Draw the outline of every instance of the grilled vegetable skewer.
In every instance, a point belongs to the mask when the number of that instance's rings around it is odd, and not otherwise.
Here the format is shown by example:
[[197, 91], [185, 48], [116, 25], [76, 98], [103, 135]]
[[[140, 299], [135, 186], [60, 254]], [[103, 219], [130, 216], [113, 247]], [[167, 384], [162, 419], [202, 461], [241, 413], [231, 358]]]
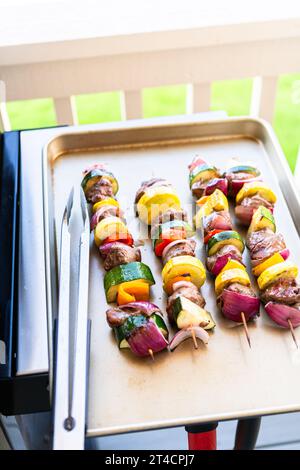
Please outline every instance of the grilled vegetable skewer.
[[298, 348], [297, 340], [295, 336], [294, 329], [300, 325], [300, 286], [297, 281], [298, 269], [296, 265], [288, 260], [289, 251], [286, 247], [284, 240], [281, 234], [277, 234], [275, 222], [273, 215], [265, 207], [261, 206], [254, 212], [247, 236], [247, 245], [250, 252], [251, 261], [253, 267], [252, 272], [256, 276], [261, 299], [265, 305], [265, 310], [268, 315], [275, 323], [284, 328], [289, 328], [294, 341]]
[[260, 172], [258, 169], [251, 165], [242, 165], [236, 162], [233, 165], [231, 161], [223, 176], [228, 180], [229, 193], [231, 197], [235, 198], [235, 213], [238, 220], [244, 225], [248, 226], [251, 222], [252, 217], [254, 213], [259, 206], [264, 206], [272, 212], [276, 201], [276, 196], [269, 186], [262, 182]]
[[[233, 230], [232, 222], [230, 217], [227, 198], [223, 191], [218, 187], [209, 195], [204, 195], [196, 202], [198, 210], [196, 211], [195, 222], [196, 228], [201, 230], [204, 242], [207, 249], [207, 258], [206, 262], [208, 270], [215, 276], [215, 288], [218, 306], [225, 317], [234, 322], [243, 323], [248, 343], [251, 347], [248, 329], [246, 323], [259, 314], [259, 310], [260, 302], [251, 286], [250, 279], [243, 264], [242, 258], [242, 254], [244, 250], [244, 243], [241, 237], [237, 231]], [[189, 167], [191, 181], [191, 176], [195, 171], [194, 169], [196, 162], [200, 160], [196, 157]], [[209, 186], [209, 179], [207, 178], [204, 183]], [[205, 173], [204, 169], [198, 176], [201, 180], [201, 173]], [[225, 192], [227, 194], [227, 186]]]
[[81, 184], [88, 202], [93, 204], [93, 214], [90, 224], [94, 235], [95, 243], [104, 262], [103, 266], [106, 271], [104, 278], [104, 286], [107, 303], [116, 302], [119, 306], [108, 309], [106, 313], [107, 322], [114, 332], [120, 349], [129, 348], [137, 356], [149, 356], [153, 359], [155, 353], [165, 349], [168, 345], [168, 330], [161, 311], [157, 306], [149, 302], [150, 288], [155, 282], [149, 267], [141, 262], [141, 254], [139, 249], [134, 246], [134, 240], [127, 227], [124, 215], [115, 196], [118, 190], [118, 182], [114, 175], [101, 164], [96, 164], [86, 169], [83, 173], [83, 179]]
[[167, 305], [167, 311], [170, 322], [176, 325], [179, 330], [175, 335], [170, 343], [170, 349], [174, 350], [180, 343], [189, 338], [193, 340], [195, 348], [198, 347], [196, 338], [200, 339], [207, 345], [209, 338], [207, 330], [214, 328], [215, 324], [211, 316], [205, 309], [205, 300], [201, 294], [200, 289], [206, 278], [204, 266], [195, 256], [196, 241], [190, 238], [193, 232], [187, 221], [187, 216], [181, 205], [175, 190], [169, 182], [159, 177], [151, 180], [143, 182], [136, 195], [135, 201], [137, 214], [141, 220], [149, 225], [153, 249], [156, 255], [160, 257], [164, 266], [162, 272], [163, 288], [168, 296]]
[[[252, 272], [256, 276], [261, 299], [265, 305], [265, 311], [272, 320], [281, 327], [290, 329], [294, 342], [298, 346], [294, 330], [300, 323], [300, 286], [296, 280], [298, 272], [297, 266], [287, 260], [290, 253], [281, 234], [276, 233], [276, 225], [273, 213], [274, 206], [276, 202], [276, 195], [268, 186], [259, 180], [260, 171], [252, 166], [247, 167], [249, 179], [243, 179], [242, 166], [238, 165], [224, 174], [228, 182], [229, 186], [232, 190], [232, 173], [242, 182], [237, 191], [231, 190], [231, 194], [235, 197], [235, 214], [243, 224], [248, 225], [247, 245], [250, 252], [251, 262], [253, 267]], [[250, 181], [250, 173], [255, 180]]]

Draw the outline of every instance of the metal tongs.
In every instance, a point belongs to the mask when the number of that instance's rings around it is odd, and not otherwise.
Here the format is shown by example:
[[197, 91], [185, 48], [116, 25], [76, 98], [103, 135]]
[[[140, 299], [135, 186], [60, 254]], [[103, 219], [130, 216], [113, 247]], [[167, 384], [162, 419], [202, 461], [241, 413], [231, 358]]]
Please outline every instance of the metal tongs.
[[[56, 355], [54, 374], [54, 426], [53, 449], [79, 450], [84, 448], [86, 420], [87, 382], [89, 358], [90, 320], [88, 320], [89, 246], [90, 235], [89, 228], [89, 219], [85, 197], [80, 187], [80, 202], [81, 232], [79, 242], [76, 248], [78, 252], [78, 264], [77, 315], [75, 327], [70, 322], [74, 321], [74, 316], [70, 315], [70, 288], [72, 279], [70, 265], [71, 259], [75, 254], [71, 250], [71, 237], [70, 222], [72, 211], [74, 207], [74, 187], [70, 194], [63, 215], [61, 234], [61, 242], [59, 284], [59, 296], [57, 330]], [[72, 329], [74, 337], [71, 339]]]

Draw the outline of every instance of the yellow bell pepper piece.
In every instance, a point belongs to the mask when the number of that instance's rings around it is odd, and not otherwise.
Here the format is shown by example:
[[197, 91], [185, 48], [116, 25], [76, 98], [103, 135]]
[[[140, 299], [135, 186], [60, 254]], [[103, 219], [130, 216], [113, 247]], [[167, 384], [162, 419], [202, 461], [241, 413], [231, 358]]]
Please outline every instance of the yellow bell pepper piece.
[[196, 287], [200, 288], [205, 281], [206, 277], [206, 272], [202, 262], [198, 259], [192, 256], [187, 255], [183, 255], [170, 259], [165, 265], [162, 271], [163, 287], [168, 294], [172, 294], [172, 280], [181, 276], [185, 279], [193, 283]]
[[258, 194], [264, 198], [271, 203], [275, 203], [277, 199], [277, 198], [274, 192], [265, 184], [261, 182], [257, 181], [258, 182], [245, 183], [238, 193], [237, 192], [236, 200], [236, 204], [238, 204], [246, 197], [250, 197], [256, 194]]
[[246, 271], [246, 269], [244, 265], [238, 261], [233, 259], [229, 259], [226, 264], [219, 273], [227, 271], [231, 269], [240, 269]]
[[227, 198], [221, 190], [217, 189], [210, 195], [210, 203], [212, 207], [213, 210], [216, 211], [228, 210], [228, 202]]
[[202, 197], [195, 203], [198, 205], [202, 206], [206, 204], [210, 206], [211, 210], [219, 211], [224, 210], [228, 210], [228, 201], [226, 197], [222, 191], [218, 189], [216, 189], [211, 195]]
[[205, 203], [197, 212], [195, 216], [194, 217], [194, 222], [196, 229], [198, 229], [202, 228], [202, 225], [203, 217], [209, 215], [212, 211], [211, 207], [209, 203]]
[[215, 286], [216, 296], [220, 295], [223, 290], [229, 285], [236, 282], [246, 286], [250, 286], [250, 280], [248, 275], [246, 271], [242, 269], [238, 268], [234, 268], [226, 271], [221, 271], [218, 275], [215, 280]]
[[157, 217], [162, 213], [163, 213], [171, 207], [175, 207], [180, 209], [181, 205], [178, 197], [174, 190], [169, 187], [159, 186], [157, 187], [149, 188], [145, 193], [140, 199], [137, 204], [137, 211], [140, 219], [146, 224], [150, 225], [152, 220]]
[[276, 253], [270, 257], [263, 262], [253, 268], [252, 271], [253, 275], [257, 277], [261, 275], [260, 274], [268, 268], [276, 264], [284, 262], [284, 258], [279, 254], [281, 253]]
[[117, 234], [122, 236], [120, 237], [125, 239], [128, 232], [128, 230], [124, 222], [118, 217], [110, 216], [112, 217], [107, 217], [100, 221], [96, 226], [94, 230], [94, 237], [96, 245], [100, 246], [103, 241], [107, 238]]
[[210, 199], [210, 195], [205, 195], [207, 196], [202, 196], [201, 198], [196, 201], [196, 205], [202, 206], [203, 205], [209, 201]]
[[93, 206], [93, 213], [94, 213], [101, 207], [105, 205], [111, 205], [119, 207], [119, 202], [115, 199], [110, 197], [103, 200], [96, 202]]
[[261, 273], [257, 280], [258, 286], [260, 290], [264, 290], [268, 286], [276, 281], [281, 278], [288, 279], [295, 279], [298, 275], [298, 267], [292, 263], [288, 261], [284, 261], [284, 262], [274, 265], [268, 268]]
[[150, 286], [144, 279], [138, 279], [140, 280], [135, 280], [122, 283], [118, 287], [117, 301], [118, 305], [122, 305], [126, 304], [130, 302], [139, 301], [148, 301], [149, 299]]
[[228, 210], [228, 201], [226, 197], [220, 189], [216, 189], [211, 195], [202, 197], [195, 203], [201, 207], [195, 215], [194, 221], [196, 228], [201, 228], [202, 222], [203, 217], [208, 215], [212, 213], [213, 211], [217, 211]]

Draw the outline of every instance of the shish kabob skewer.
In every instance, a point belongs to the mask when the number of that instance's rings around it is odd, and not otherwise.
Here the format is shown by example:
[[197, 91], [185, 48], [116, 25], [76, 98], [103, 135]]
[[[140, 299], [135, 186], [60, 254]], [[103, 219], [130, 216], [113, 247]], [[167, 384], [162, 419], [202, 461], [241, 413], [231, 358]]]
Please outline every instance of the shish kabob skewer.
[[[300, 287], [296, 280], [298, 273], [298, 267], [287, 259], [290, 253], [281, 234], [276, 233], [276, 226], [273, 211], [276, 200], [276, 194], [265, 184], [257, 181], [249, 183], [245, 182], [237, 191], [230, 191], [235, 197], [235, 210], [237, 218], [245, 225], [249, 225], [247, 237], [247, 245], [250, 252], [253, 273], [256, 277], [260, 293], [260, 297], [265, 306], [265, 310], [269, 317], [279, 326], [290, 329], [293, 340], [298, 349], [298, 345], [294, 329], [300, 325]], [[239, 176], [239, 166], [233, 168], [224, 175], [229, 179], [229, 188], [231, 184], [230, 178], [233, 172]], [[259, 175], [259, 171], [255, 167], [248, 166], [254, 174]]]
[[201, 287], [205, 281], [206, 275], [204, 267], [200, 260], [195, 257], [196, 241], [190, 238], [192, 231], [187, 222], [187, 216], [174, 189], [170, 183], [160, 177], [151, 180], [143, 182], [140, 188], [137, 192], [135, 202], [137, 214], [140, 220], [151, 227], [150, 231], [154, 253], [161, 259], [164, 266], [162, 272], [163, 288], [168, 296], [167, 305], [167, 312], [170, 320], [179, 330], [175, 335], [170, 343], [170, 351], [174, 350], [179, 344], [188, 338], [192, 338], [195, 348], [198, 348], [196, 337], [207, 344], [209, 339], [207, 330], [215, 328], [215, 324], [210, 314], [204, 309], [205, 301], [200, 291]]
[[228, 189], [227, 179], [222, 178], [218, 169], [209, 165], [197, 156], [189, 166], [190, 174], [190, 187], [194, 196], [199, 198], [196, 203], [199, 208], [195, 217], [196, 228], [202, 230], [204, 242], [207, 248], [207, 267], [211, 274], [215, 276], [215, 288], [218, 306], [225, 317], [234, 322], [242, 323], [249, 346], [251, 346], [247, 322], [259, 314], [260, 302], [251, 286], [250, 280], [242, 260], [242, 254], [244, 250], [244, 243], [238, 232], [233, 229], [228, 208], [228, 202], [226, 197]]
[[107, 322], [114, 332], [120, 349], [129, 348], [137, 356], [149, 356], [153, 358], [155, 353], [165, 349], [168, 345], [168, 330], [160, 310], [157, 306], [149, 302], [150, 288], [155, 282], [149, 267], [141, 262], [141, 254], [139, 249], [134, 247], [134, 241], [126, 225], [123, 213], [115, 196], [118, 190], [118, 183], [114, 175], [101, 164], [96, 164], [86, 169], [83, 173], [84, 177], [81, 184], [88, 203], [93, 204], [93, 215], [91, 219], [91, 229], [94, 233], [95, 242], [104, 261], [103, 265], [106, 272], [104, 279], [104, 286], [106, 297], [108, 303], [116, 302], [117, 306], [107, 310], [106, 314]]

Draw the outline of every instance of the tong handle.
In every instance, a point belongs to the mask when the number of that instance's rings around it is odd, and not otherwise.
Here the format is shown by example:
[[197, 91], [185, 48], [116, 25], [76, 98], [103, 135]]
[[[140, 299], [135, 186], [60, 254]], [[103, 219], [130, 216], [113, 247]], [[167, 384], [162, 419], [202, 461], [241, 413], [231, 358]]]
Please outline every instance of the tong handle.
[[[78, 268], [78, 283], [77, 316], [75, 334], [75, 345], [74, 352], [70, 352], [70, 272], [71, 250], [71, 236], [69, 230], [70, 216], [73, 204], [73, 190], [69, 198], [67, 206], [64, 213], [62, 226], [59, 289], [59, 311], [57, 323], [57, 339], [55, 373], [54, 418], [53, 450], [77, 450], [84, 449], [87, 394], [87, 383], [89, 364], [89, 352], [91, 323], [88, 319], [89, 255], [89, 244], [90, 240], [89, 221], [86, 203], [82, 193], [80, 193], [81, 211], [83, 226], [78, 248], [79, 255]], [[70, 366], [73, 360], [73, 368]], [[71, 370], [73, 373], [71, 382]]]
[[67, 228], [66, 211], [64, 212], [61, 242], [60, 269], [59, 284], [60, 288], [59, 297], [59, 304], [58, 306], [59, 314], [57, 322], [57, 336], [54, 385], [54, 428], [53, 449], [60, 449], [67, 435], [65, 419], [68, 417], [69, 397], [69, 306], [70, 276], [70, 234]]
[[89, 232], [84, 231], [81, 236], [80, 240], [79, 277], [78, 302], [76, 337], [74, 377], [73, 384], [73, 396], [71, 412], [72, 417], [75, 417], [76, 437], [74, 441], [75, 448], [84, 448], [85, 429], [86, 421], [87, 388], [89, 364], [89, 355], [91, 321], [87, 319], [88, 303], [89, 261]]

